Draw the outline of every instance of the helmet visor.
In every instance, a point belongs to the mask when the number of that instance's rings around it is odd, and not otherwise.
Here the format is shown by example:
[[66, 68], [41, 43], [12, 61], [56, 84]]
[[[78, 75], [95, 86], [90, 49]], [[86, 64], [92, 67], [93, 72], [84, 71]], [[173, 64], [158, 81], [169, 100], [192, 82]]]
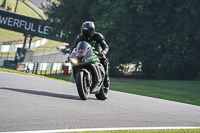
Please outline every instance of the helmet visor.
[[90, 34], [89, 30], [86, 30], [82, 29], [82, 35], [86, 38], [90, 38], [91, 36], [91, 32]]

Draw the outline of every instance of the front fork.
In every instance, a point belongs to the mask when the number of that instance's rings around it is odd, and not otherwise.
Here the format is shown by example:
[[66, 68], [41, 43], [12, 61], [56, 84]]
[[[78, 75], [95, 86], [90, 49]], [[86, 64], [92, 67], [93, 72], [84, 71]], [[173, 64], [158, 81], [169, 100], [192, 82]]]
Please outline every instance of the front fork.
[[89, 87], [91, 87], [92, 83], [92, 76], [89, 71], [86, 72], [85, 70], [86, 78], [86, 85]]
[[[86, 83], [87, 87], [91, 87], [92, 85], [92, 76], [90, 72], [86, 69], [79, 69], [75, 71], [77, 72], [76, 73], [79, 71], [83, 71], [84, 73], [85, 76], [86, 74]], [[76, 74], [73, 76], [76, 77]]]

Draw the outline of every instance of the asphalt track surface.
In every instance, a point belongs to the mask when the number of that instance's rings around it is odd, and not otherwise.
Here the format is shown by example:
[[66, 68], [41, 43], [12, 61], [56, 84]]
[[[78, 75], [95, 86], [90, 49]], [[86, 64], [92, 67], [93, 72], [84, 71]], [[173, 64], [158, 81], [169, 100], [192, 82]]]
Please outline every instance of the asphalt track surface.
[[82, 101], [78, 96], [75, 84], [36, 77], [9, 73], [0, 72], [0, 132], [23, 131], [46, 130], [68, 129], [91, 128], [102, 128], [125, 127], [200, 127], [200, 106], [196, 106], [192, 105], [175, 102], [148, 97], [125, 93], [114, 91], [110, 91], [110, 95], [108, 99], [104, 101], [97, 100], [94, 95], [91, 95], [87, 101]]

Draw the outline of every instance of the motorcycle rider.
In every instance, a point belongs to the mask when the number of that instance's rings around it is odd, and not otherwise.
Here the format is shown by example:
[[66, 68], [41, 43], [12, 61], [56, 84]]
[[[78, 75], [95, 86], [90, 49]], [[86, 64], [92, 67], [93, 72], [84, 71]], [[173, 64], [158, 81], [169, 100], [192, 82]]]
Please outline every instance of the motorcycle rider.
[[104, 66], [105, 72], [106, 73], [105, 76], [104, 84], [105, 88], [108, 88], [110, 85], [108, 70], [108, 60], [105, 55], [108, 53], [109, 48], [106, 42], [104, 37], [101, 33], [97, 32], [95, 32], [95, 27], [94, 23], [90, 21], [87, 21], [83, 23], [81, 27], [81, 34], [78, 35], [75, 40], [75, 43], [71, 50], [70, 55], [74, 48], [76, 48], [78, 43], [81, 41], [85, 41], [91, 44], [98, 52], [94, 54], [101, 57], [100, 60], [101, 64]]

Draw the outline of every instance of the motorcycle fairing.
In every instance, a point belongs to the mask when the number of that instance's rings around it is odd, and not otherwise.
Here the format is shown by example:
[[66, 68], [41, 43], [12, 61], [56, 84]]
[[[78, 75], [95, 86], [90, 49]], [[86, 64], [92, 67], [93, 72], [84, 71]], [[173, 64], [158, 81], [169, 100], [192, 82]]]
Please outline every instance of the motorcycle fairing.
[[100, 90], [103, 85], [103, 83], [105, 76], [104, 78], [105, 72], [104, 68], [102, 64], [98, 62], [94, 62], [96, 63], [92, 63], [91, 66], [93, 73], [94, 71], [94, 77], [95, 75], [96, 82], [91, 88], [91, 93], [94, 93]]

